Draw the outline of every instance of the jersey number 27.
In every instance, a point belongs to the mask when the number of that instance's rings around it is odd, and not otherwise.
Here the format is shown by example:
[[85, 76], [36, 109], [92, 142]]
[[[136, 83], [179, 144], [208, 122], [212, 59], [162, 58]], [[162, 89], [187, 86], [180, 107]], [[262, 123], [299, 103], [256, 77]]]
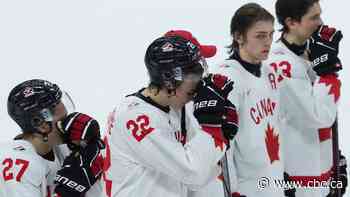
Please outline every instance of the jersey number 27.
[[17, 166], [19, 166], [19, 170], [15, 178], [17, 182], [20, 182], [23, 175], [29, 165], [29, 161], [24, 160], [20, 159], [16, 159], [14, 162], [14, 160], [10, 158], [7, 158], [3, 160], [1, 164], [4, 166], [2, 173], [4, 180], [4, 181], [8, 181], [14, 179], [14, 164]]

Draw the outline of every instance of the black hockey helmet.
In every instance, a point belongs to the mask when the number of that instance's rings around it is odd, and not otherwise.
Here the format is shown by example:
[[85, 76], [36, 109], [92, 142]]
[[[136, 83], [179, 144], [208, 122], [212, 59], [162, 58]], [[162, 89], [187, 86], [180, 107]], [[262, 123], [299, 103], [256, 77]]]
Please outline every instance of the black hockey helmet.
[[201, 56], [199, 47], [198, 47], [190, 41], [185, 39], [178, 36], [165, 36], [157, 39], [151, 43], [146, 52], [145, 57], [145, 62], [150, 78], [150, 82], [155, 85], [159, 87], [164, 87], [170, 90], [175, 90], [178, 85], [185, 79], [186, 75], [190, 74], [194, 74], [198, 76], [199, 80], [204, 72], [205, 65], [203, 65], [203, 57]]
[[[23, 132], [40, 132], [36, 129], [44, 122], [49, 122], [53, 120], [53, 110], [57, 104], [59, 104], [62, 100], [63, 95], [67, 94], [59, 89], [57, 85], [45, 80], [37, 79], [32, 79], [21, 83], [12, 89], [8, 97], [7, 105], [8, 113], [13, 120], [20, 126]], [[73, 107], [74, 105], [69, 96], [67, 95]]]

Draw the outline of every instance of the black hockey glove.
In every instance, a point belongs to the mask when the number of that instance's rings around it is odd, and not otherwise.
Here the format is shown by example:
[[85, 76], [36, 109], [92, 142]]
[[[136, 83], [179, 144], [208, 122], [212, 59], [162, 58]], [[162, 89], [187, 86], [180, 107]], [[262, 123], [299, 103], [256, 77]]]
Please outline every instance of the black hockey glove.
[[81, 148], [86, 146], [88, 142], [98, 139], [100, 139], [100, 129], [99, 125], [97, 121], [91, 117], [85, 114], [77, 112], [75, 112], [70, 114], [62, 120], [57, 122], [56, 125], [58, 129], [62, 135], [64, 144], [65, 143], [67, 143], [68, 147], [72, 150], [79, 149], [79, 146], [76, 144], [79, 144]]
[[[347, 161], [344, 155], [343, 156], [339, 150], [339, 162], [338, 166], [339, 168], [338, 181], [340, 181], [342, 186], [340, 190], [341, 196], [344, 196], [346, 189], [348, 185], [347, 167]], [[329, 197], [338, 197], [337, 194], [336, 188], [330, 188], [330, 193], [326, 196]], [[333, 183], [334, 185], [338, 185], [337, 183]], [[331, 179], [334, 180], [334, 179], [335, 178]]]
[[319, 76], [323, 75], [330, 74], [337, 72], [342, 69], [342, 66], [339, 58], [338, 57], [339, 48], [339, 44], [343, 36], [341, 31], [335, 29], [326, 25], [321, 25], [312, 35], [309, 40], [309, 52], [310, 50], [309, 57], [311, 62], [314, 70]]
[[[233, 88], [233, 82], [225, 76], [216, 74], [211, 74], [206, 77], [198, 84], [196, 97], [195, 95], [194, 100], [194, 115], [198, 121], [202, 126], [208, 126], [214, 128], [220, 128], [222, 134], [225, 138], [227, 140], [233, 139], [238, 129], [238, 117], [235, 106], [227, 99], [228, 95]], [[217, 134], [211, 134], [215, 137], [218, 137]]]
[[62, 167], [57, 173], [55, 179], [55, 185], [56, 183], [55, 191], [59, 196], [64, 197], [83, 197], [85, 194], [98, 179], [99, 179], [103, 169], [103, 161], [99, 151], [105, 147], [102, 141], [97, 140], [94, 142], [90, 142], [85, 148], [81, 148], [81, 150], [73, 152], [67, 157], [65, 159]]

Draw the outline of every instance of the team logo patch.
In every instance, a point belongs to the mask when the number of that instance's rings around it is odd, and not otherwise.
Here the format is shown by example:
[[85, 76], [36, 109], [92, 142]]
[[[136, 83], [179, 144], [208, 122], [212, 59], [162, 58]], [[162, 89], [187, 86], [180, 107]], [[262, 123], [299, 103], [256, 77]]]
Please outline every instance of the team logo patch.
[[23, 92], [25, 98], [26, 98], [34, 94], [34, 92], [33, 88], [29, 87], [26, 87], [24, 91]]
[[270, 161], [271, 165], [274, 161], [278, 161], [280, 160], [279, 155], [280, 144], [279, 143], [279, 134], [275, 133], [275, 128], [268, 123], [267, 128], [265, 131], [265, 142], [267, 151]]
[[169, 52], [174, 50], [174, 46], [170, 43], [168, 42], [166, 43], [161, 47], [163, 52]]

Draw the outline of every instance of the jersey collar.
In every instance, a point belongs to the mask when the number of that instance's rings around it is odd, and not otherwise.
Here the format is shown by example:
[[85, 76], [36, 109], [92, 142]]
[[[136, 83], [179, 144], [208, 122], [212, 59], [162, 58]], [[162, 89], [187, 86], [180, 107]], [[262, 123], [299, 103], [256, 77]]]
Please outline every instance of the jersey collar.
[[236, 52], [229, 58], [232, 59], [233, 59], [239, 62], [245, 69], [246, 70], [250, 73], [257, 77], [260, 77], [261, 75], [261, 63], [259, 64], [253, 64], [245, 61], [241, 59], [241, 58], [237, 52]]
[[306, 43], [300, 46], [293, 43], [289, 43], [282, 35], [280, 39], [283, 44], [290, 50], [295, 54], [298, 56], [299, 56], [303, 55], [306, 49], [307, 45]]
[[44, 155], [42, 155], [40, 156], [46, 160], [50, 161], [54, 161], [55, 160], [55, 156], [53, 150], [51, 150], [51, 151]]
[[157, 108], [166, 113], [169, 113], [170, 109], [170, 107], [168, 106], [163, 106], [157, 103], [152, 99], [149, 97], [147, 97], [140, 93], [146, 88], [142, 88], [142, 89], [135, 93], [128, 95], [127, 94], [127, 98], [129, 96], [133, 96], [137, 97], [151, 105]]

